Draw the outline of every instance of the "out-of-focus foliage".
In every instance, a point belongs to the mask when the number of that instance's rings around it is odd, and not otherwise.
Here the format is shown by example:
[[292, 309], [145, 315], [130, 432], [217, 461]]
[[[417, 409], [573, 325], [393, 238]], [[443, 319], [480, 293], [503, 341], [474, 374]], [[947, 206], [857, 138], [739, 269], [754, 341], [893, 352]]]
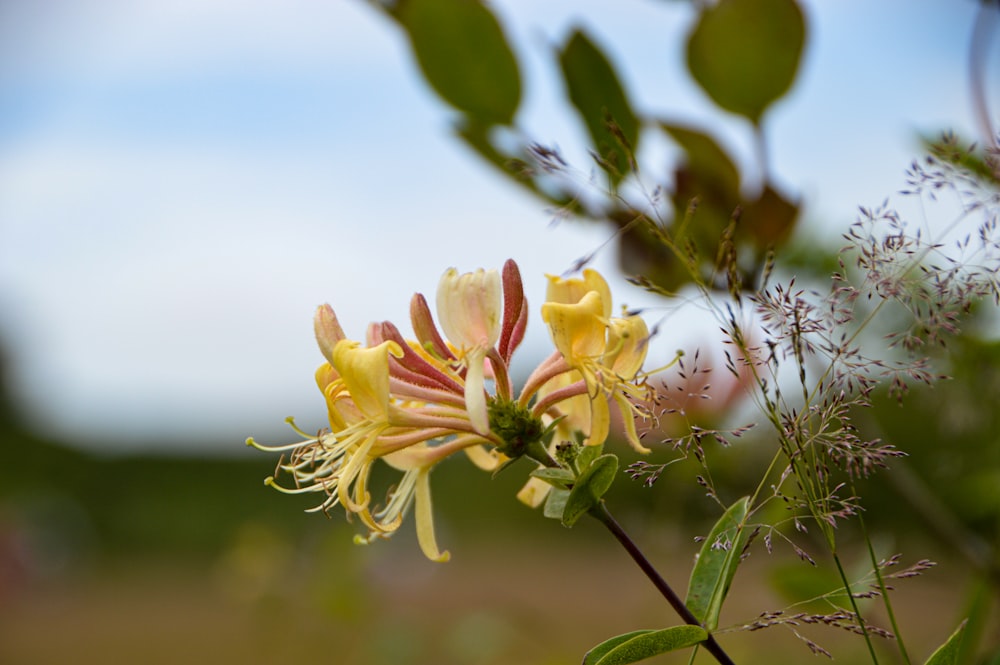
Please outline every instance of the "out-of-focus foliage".
[[687, 46], [687, 64], [694, 78], [715, 103], [726, 110], [739, 114], [758, 125], [767, 108], [790, 89], [796, 76], [805, 42], [805, 21], [801, 10], [794, 0], [723, 0], [704, 10], [700, 21], [690, 36]]
[[[481, 0], [403, 0], [387, 2], [373, 1], [404, 30], [425, 80], [456, 113], [455, 134], [497, 170], [555, 208], [573, 217], [606, 222], [621, 229], [620, 260], [624, 272], [670, 293], [695, 279], [723, 289], [726, 285], [712, 276], [715, 258], [728, 241], [749, 249], [737, 275], [743, 281], [761, 271], [766, 251], [784, 243], [799, 217], [799, 203], [770, 182], [768, 164], [758, 163], [756, 178], [742, 178], [735, 162], [705, 129], [685, 126], [669, 118], [670, 110], [639, 111], [614, 61], [596, 37], [577, 27], [555, 52], [569, 111], [582, 121], [587, 150], [607, 180], [597, 187], [581, 182], [563, 156], [516, 120], [521, 95], [518, 59], [499, 20]], [[692, 76], [721, 111], [731, 111], [750, 120], [755, 143], [762, 143], [761, 121], [768, 111], [793, 85], [806, 43], [806, 22], [796, 0], [725, 0], [702, 5], [688, 37], [686, 64]], [[646, 133], [658, 133], [675, 143], [683, 155], [669, 173], [644, 169], [641, 141]], [[622, 195], [630, 183], [656, 186], [672, 182], [664, 200], [636, 201]], [[740, 182], [761, 181], [757, 190], [745, 191]], [[728, 228], [727, 241], [719, 240]]]

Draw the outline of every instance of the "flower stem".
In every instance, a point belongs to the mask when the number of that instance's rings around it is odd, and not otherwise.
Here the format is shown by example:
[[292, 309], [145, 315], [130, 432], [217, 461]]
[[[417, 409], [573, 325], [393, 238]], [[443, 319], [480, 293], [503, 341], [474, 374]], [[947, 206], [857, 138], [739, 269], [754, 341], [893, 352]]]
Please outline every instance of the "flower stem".
[[[645, 556], [639, 548], [608, 511], [603, 501], [599, 501], [588, 513], [599, 521], [611, 532], [674, 610], [688, 624], [698, 626], [702, 625]], [[732, 660], [710, 634], [704, 644], [707, 651], [722, 665], [735, 665]]]

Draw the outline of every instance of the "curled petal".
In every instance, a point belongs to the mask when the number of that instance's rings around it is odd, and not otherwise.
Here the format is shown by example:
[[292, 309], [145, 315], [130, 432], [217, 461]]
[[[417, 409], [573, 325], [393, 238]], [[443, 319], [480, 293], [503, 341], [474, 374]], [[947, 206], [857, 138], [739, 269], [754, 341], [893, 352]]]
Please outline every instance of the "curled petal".
[[494, 448], [487, 450], [483, 445], [474, 445], [464, 449], [466, 454], [472, 463], [482, 470], [491, 472], [496, 470], [500, 464], [508, 458]]
[[361, 347], [359, 343], [351, 340], [341, 340], [335, 347], [333, 353], [333, 366], [340, 374], [353, 402], [366, 417], [374, 421], [386, 421], [390, 396], [389, 371], [389, 354], [401, 358], [403, 351], [394, 341], [386, 341], [374, 347]]
[[590, 291], [574, 304], [567, 304], [549, 301], [542, 306], [542, 318], [548, 326], [551, 337], [556, 347], [570, 365], [575, 367], [585, 362], [602, 356], [606, 346], [606, 320], [603, 316], [604, 306], [602, 296], [596, 291]]
[[607, 319], [611, 314], [612, 299], [610, 289], [605, 279], [596, 270], [588, 269], [583, 272], [582, 277], [566, 279], [552, 275], [546, 275], [549, 281], [546, 296], [546, 301], [567, 304], [579, 303], [588, 292], [595, 291], [600, 294], [604, 308], [603, 315]]

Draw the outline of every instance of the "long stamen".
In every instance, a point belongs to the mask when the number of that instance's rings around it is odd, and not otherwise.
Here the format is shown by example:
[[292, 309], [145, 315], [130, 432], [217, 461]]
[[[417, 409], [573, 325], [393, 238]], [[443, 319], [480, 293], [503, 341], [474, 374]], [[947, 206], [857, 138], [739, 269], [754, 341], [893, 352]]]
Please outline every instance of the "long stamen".
[[252, 437], [248, 437], [245, 442], [247, 446], [266, 452], [282, 452], [317, 443], [319, 440], [314, 438], [309, 440], [274, 446], [264, 445], [259, 443]]

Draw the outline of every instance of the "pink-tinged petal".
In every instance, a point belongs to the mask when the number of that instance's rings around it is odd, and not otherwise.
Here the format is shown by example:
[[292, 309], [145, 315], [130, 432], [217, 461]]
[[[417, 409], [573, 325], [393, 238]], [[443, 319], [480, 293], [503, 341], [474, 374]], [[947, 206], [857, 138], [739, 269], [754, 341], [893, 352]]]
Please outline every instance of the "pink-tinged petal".
[[509, 362], [514, 351], [522, 339], [526, 325], [528, 304], [523, 291], [523, 284], [519, 270], [516, 263], [510, 259], [504, 264], [502, 275], [503, 301], [503, 322], [498, 349], [502, 358]]
[[435, 324], [430, 310], [425, 298], [422, 294], [417, 293], [412, 297], [410, 310], [412, 327], [417, 338], [422, 346], [430, 353], [444, 360], [453, 360], [454, 356], [441, 336]]
[[436, 541], [433, 519], [431, 495], [429, 481], [430, 467], [419, 470], [416, 482], [415, 495], [416, 528], [419, 546], [427, 558], [436, 562], [447, 562], [450, 558], [450, 553], [446, 551], [441, 552]]
[[381, 323], [380, 330], [384, 339], [396, 342], [401, 350], [402, 354], [398, 360], [390, 361], [391, 373], [395, 376], [413, 384], [431, 388], [436, 388], [460, 394], [463, 390], [461, 384], [413, 350], [403, 337], [397, 327], [389, 321]]
[[462, 351], [478, 347], [486, 349], [495, 346], [500, 334], [502, 290], [501, 280], [497, 271], [479, 269], [471, 273], [460, 274], [452, 267], [441, 277], [437, 294], [437, 308], [440, 325], [448, 339]]
[[351, 340], [341, 340], [333, 350], [333, 364], [347, 388], [353, 402], [367, 418], [375, 422], [386, 422], [390, 397], [389, 374], [389, 356], [401, 357], [403, 351], [396, 342], [386, 341], [374, 347], [361, 347], [359, 343]]
[[317, 308], [314, 318], [314, 329], [315, 337], [321, 352], [328, 362], [333, 363], [333, 349], [337, 343], [346, 337], [333, 309], [328, 303]]
[[603, 313], [604, 318], [611, 317], [612, 299], [609, 286], [602, 276], [595, 270], [588, 269], [583, 272], [582, 277], [566, 279], [552, 275], [546, 275], [549, 281], [546, 296], [546, 301], [567, 304], [579, 303], [588, 292], [595, 291], [600, 294], [604, 308]]

